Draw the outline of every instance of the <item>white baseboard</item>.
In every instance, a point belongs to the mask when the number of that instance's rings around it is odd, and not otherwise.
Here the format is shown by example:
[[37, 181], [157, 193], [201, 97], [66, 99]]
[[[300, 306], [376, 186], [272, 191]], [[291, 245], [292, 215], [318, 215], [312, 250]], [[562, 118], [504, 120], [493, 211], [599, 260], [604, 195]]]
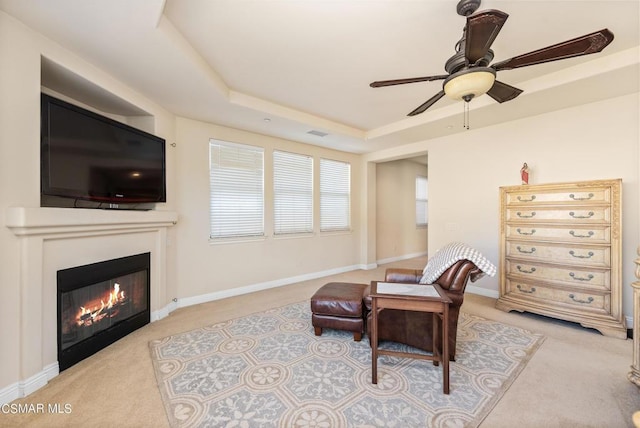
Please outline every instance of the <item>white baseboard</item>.
[[375, 263], [370, 263], [372, 264], [364, 264], [358, 265], [358, 269], [365, 270], [372, 270], [377, 268], [379, 264]]
[[4, 405], [24, 396], [20, 394], [18, 383], [13, 384], [8, 386], [0, 390], [0, 405]]
[[0, 405], [6, 404], [17, 399], [25, 397], [36, 391], [44, 386], [52, 379], [59, 374], [59, 370], [58, 363], [56, 362], [45, 367], [43, 370], [27, 379], [19, 381], [0, 390]]
[[295, 283], [328, 276], [347, 272], [364, 268], [360, 265], [353, 265], [302, 275], [274, 280], [226, 290], [206, 294], [202, 295], [178, 299], [176, 307], [180, 308], [198, 304], [246, 294], [254, 292], [278, 287]]
[[466, 289], [465, 287], [465, 292], [469, 292], [470, 293], [484, 296], [497, 299], [499, 296], [499, 292], [496, 290], [490, 290], [476, 286], [472, 285], [467, 285]]
[[427, 256], [427, 252], [421, 252], [417, 253], [408, 254], [400, 256], [399, 256], [378, 260], [377, 259], [377, 264], [385, 264], [400, 261], [418, 257]]
[[150, 317], [150, 322], [154, 322], [164, 318], [168, 316], [172, 312], [178, 308], [177, 299], [172, 299], [174, 300], [165, 306], [165, 307], [155, 311], [152, 311]]

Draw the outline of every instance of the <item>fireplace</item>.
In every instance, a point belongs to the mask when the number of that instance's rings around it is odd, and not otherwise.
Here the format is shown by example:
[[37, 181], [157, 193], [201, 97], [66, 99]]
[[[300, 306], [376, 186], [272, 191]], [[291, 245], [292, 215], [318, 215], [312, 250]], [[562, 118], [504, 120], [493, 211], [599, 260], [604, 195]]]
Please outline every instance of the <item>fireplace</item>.
[[60, 372], [95, 353], [150, 322], [150, 253], [145, 253], [57, 271], [58, 364]]

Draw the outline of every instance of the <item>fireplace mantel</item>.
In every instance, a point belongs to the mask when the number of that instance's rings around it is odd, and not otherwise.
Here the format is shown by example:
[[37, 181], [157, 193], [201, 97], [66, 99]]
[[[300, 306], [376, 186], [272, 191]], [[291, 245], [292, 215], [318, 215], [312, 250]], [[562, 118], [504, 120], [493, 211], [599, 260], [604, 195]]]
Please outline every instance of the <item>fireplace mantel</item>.
[[167, 269], [171, 262], [168, 258], [168, 230], [178, 222], [177, 212], [156, 210], [140, 211], [37, 207], [7, 207], [4, 213], [4, 225], [16, 236], [19, 246], [19, 283], [15, 285], [20, 287], [20, 341], [18, 349], [20, 383], [11, 394], [11, 399], [27, 395], [44, 385], [59, 372], [57, 357], [56, 304], [49, 304], [56, 301], [56, 272], [62, 269], [147, 252], [151, 254], [150, 286], [151, 302], [151, 322], [161, 319], [174, 309], [175, 290], [167, 278]]
[[174, 226], [177, 221], [177, 212], [153, 210], [145, 211], [86, 209], [64, 208], [18, 207], [8, 207], [5, 213], [5, 224], [16, 236], [59, 234], [79, 232], [96, 232], [102, 230], [115, 230], [166, 227]]

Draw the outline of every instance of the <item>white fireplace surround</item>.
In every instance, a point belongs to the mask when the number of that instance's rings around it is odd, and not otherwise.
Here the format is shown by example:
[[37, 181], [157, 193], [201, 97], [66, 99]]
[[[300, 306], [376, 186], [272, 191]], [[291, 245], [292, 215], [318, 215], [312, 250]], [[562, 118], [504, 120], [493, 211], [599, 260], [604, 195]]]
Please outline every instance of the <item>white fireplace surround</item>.
[[172, 297], [167, 295], [166, 263], [167, 229], [177, 223], [177, 213], [170, 211], [128, 211], [88, 209], [9, 207], [5, 213], [5, 224], [20, 241], [20, 310], [21, 314], [19, 355], [20, 361], [20, 382], [8, 393], [16, 398], [28, 395], [43, 386], [59, 373], [57, 357], [56, 288], [56, 275], [59, 270], [141, 253], [151, 252], [150, 282], [151, 322], [165, 317], [172, 309], [168, 305]]

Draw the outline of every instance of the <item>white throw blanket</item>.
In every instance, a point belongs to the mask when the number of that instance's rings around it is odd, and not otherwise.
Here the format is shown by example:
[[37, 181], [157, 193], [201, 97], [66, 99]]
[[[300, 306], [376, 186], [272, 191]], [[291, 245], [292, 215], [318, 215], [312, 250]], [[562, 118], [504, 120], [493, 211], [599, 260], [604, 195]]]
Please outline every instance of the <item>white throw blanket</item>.
[[420, 281], [421, 284], [430, 284], [439, 278], [441, 274], [458, 261], [466, 259], [472, 261], [481, 271], [490, 276], [494, 276], [496, 272], [496, 266], [487, 259], [478, 251], [464, 243], [458, 242], [453, 242], [439, 249], [428, 261], [423, 271], [423, 275]]

